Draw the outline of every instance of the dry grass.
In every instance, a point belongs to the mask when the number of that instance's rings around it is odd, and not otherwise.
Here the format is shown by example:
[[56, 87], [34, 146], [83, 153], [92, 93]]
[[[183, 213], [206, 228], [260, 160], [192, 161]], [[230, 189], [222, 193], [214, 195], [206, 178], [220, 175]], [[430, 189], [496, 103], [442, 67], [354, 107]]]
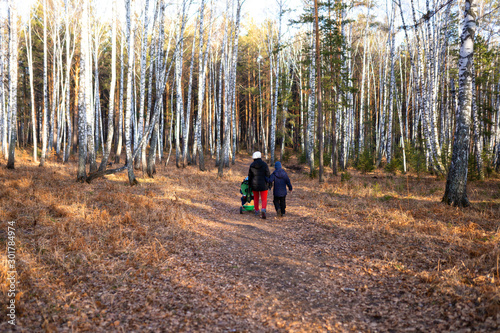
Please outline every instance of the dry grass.
[[[137, 174], [140, 185], [130, 188], [125, 174], [114, 175], [86, 184], [75, 183], [76, 165], [72, 162], [66, 165], [48, 161], [45, 168], [39, 168], [25, 152], [20, 152], [15, 170], [0, 169], [3, 185], [0, 189], [0, 243], [6, 244], [6, 221], [16, 221], [16, 239], [19, 291], [18, 319], [21, 330], [126, 331], [142, 330], [223, 331], [232, 328], [242, 331], [272, 330], [320, 331], [385, 330], [378, 317], [393, 318], [375, 310], [367, 300], [360, 303], [364, 317], [309, 312], [295, 290], [296, 301], [280, 299], [279, 282], [265, 281], [251, 271], [232, 274], [250, 252], [249, 261], [260, 261], [268, 274], [286, 268], [307, 272], [305, 267], [318, 262], [318, 288], [325, 288], [330, 283], [339, 283], [339, 275], [331, 270], [342, 268], [349, 275], [370, 278], [355, 288], [368, 294], [383, 280], [388, 289], [393, 278], [408, 279], [419, 299], [411, 304], [424, 304], [445, 316], [448, 311], [461, 313], [464, 326], [454, 326], [451, 316], [439, 330], [450, 331], [469, 326], [488, 331], [500, 324], [499, 256], [500, 184], [498, 179], [468, 183], [473, 208], [457, 209], [440, 203], [445, 182], [431, 177], [391, 176], [379, 171], [365, 175], [351, 169], [352, 179], [341, 183], [340, 177], [330, 178], [321, 186], [304, 173], [289, 171], [295, 190], [288, 200], [290, 216], [288, 222], [247, 224], [248, 216], [234, 215], [239, 205], [238, 187], [245, 175], [249, 158], [240, 155], [237, 165], [226, 171], [223, 179], [219, 179], [211, 160], [209, 172], [200, 172], [193, 166], [178, 170], [172, 165], [158, 167], [158, 174], [153, 181]], [[4, 318], [7, 297], [5, 245], [2, 245], [0, 272], [2, 314]], [[231, 310], [223, 310], [215, 304], [233, 304]], [[340, 288], [336, 299], [350, 295]], [[245, 273], [261, 282], [246, 281]], [[281, 311], [280, 315], [272, 315], [267, 308]], [[447, 310], [447, 302], [461, 307]], [[279, 255], [269, 254], [274, 245]], [[7, 324], [0, 324], [0, 330], [8, 329]], [[269, 238], [269, 247], [260, 246]], [[298, 255], [293, 261], [287, 254]]]

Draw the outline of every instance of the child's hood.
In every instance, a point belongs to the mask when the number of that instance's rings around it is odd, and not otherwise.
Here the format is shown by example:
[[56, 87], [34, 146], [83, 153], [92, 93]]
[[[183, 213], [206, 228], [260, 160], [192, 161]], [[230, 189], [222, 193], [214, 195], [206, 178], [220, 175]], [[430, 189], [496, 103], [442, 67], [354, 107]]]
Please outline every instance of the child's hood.
[[273, 172], [276, 178], [282, 178], [280, 179], [286, 178], [287, 174], [284, 169], [280, 168], [278, 169], [277, 169]]

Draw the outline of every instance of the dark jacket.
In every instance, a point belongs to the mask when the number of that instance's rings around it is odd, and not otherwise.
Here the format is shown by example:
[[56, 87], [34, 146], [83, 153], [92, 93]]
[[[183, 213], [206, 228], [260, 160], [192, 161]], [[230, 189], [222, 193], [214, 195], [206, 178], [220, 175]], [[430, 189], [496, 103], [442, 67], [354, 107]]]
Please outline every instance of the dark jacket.
[[269, 166], [260, 158], [255, 160], [250, 166], [248, 177], [250, 186], [253, 191], [264, 191], [268, 190], [268, 185], [266, 180], [270, 175]]
[[292, 192], [292, 186], [289, 178], [285, 170], [281, 166], [281, 162], [275, 162], [275, 170], [267, 180], [270, 183], [274, 182], [274, 188], [273, 192], [274, 196], [279, 197], [283, 197], [287, 195], [287, 187]]

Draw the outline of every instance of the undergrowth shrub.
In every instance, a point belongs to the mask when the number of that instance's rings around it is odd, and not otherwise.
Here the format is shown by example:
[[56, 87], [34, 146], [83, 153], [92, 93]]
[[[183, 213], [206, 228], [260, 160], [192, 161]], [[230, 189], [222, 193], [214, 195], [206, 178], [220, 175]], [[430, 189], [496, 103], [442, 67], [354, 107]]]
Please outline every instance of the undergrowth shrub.
[[367, 149], [363, 151], [363, 152], [360, 156], [356, 165], [356, 169], [360, 171], [364, 174], [371, 172], [375, 169], [374, 158], [372, 153], [371, 150]]
[[412, 145], [408, 140], [405, 144], [407, 148], [406, 150], [407, 164], [411, 170], [415, 172], [419, 175], [421, 173], [426, 171], [426, 158], [425, 153], [423, 149], [423, 144], [416, 145]]
[[285, 150], [284, 154], [283, 155], [283, 162], [287, 163], [290, 159], [292, 155], [291, 151], [289, 150]]
[[341, 182], [347, 182], [351, 180], [352, 179], [352, 175], [347, 171], [346, 171], [342, 173], [341, 174]]
[[298, 156], [298, 160], [300, 164], [305, 164], [307, 161], [307, 157], [305, 151], [304, 151]]
[[402, 167], [402, 161], [395, 157], [393, 157], [390, 162], [386, 164], [384, 168], [385, 172], [390, 173], [394, 175], [396, 175], [397, 171], [401, 169]]

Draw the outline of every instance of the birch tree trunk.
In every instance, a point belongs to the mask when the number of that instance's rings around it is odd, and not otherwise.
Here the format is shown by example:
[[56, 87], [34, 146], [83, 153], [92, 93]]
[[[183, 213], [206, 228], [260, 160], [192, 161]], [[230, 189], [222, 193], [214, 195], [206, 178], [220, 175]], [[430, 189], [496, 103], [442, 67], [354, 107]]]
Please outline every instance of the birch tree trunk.
[[120, 83], [119, 100], [118, 119], [117, 130], [118, 128], [117, 141], [117, 145], [115, 157], [115, 164], [119, 164], [122, 149], [123, 133], [123, 103], [124, 81], [124, 46], [125, 42], [123, 39], [123, 33], [122, 36], [121, 44], [120, 65]]
[[395, 85], [396, 85], [395, 80], [394, 64], [395, 60], [395, 40], [394, 21], [395, 14], [394, 1], [392, 4], [392, 9], [390, 29], [389, 33], [391, 37], [390, 46], [390, 53], [391, 71], [390, 75], [389, 98], [388, 116], [387, 135], [387, 142], [386, 149], [387, 159], [387, 163], [391, 163], [392, 159], [392, 131], [394, 108], [394, 103], [395, 95], [394, 97]]
[[130, 0], [125, 0], [126, 11], [127, 31], [126, 35], [128, 42], [128, 61], [127, 84], [126, 106], [125, 111], [125, 143], [129, 184], [133, 186], [138, 183], [135, 177], [133, 167], [133, 163], [131, 145], [131, 130], [132, 104], [132, 79], [134, 60], [134, 36], [133, 19], [131, 23], [130, 12]]
[[66, 102], [65, 110], [66, 112], [67, 134], [67, 143], [65, 147], [64, 153], [64, 157], [63, 161], [68, 162], [71, 149], [72, 135], [72, 126], [70, 104], [71, 76], [71, 63], [75, 48], [75, 41], [73, 41], [73, 50], [70, 56], [70, 44], [69, 23], [70, 25], [69, 16], [69, 7], [68, 0], [65, 0], [65, 20], [66, 29], [65, 33], [66, 45]]
[[314, 165], [314, 147], [315, 143], [314, 134], [315, 112], [315, 98], [316, 90], [315, 86], [316, 78], [316, 58], [313, 46], [311, 46], [310, 56], [311, 62], [309, 70], [309, 82], [310, 87], [307, 118], [308, 118], [306, 133], [307, 141], [306, 147], [307, 147], [306, 153], [307, 159], [310, 169], [310, 174], [313, 175], [315, 166]]
[[188, 88], [188, 93], [186, 109], [186, 116], [184, 125], [183, 130], [183, 146], [182, 157], [183, 159], [182, 164], [185, 168], [188, 164], [188, 158], [189, 136], [190, 128], [191, 108], [192, 90], [192, 86], [194, 65], [196, 38], [197, 31], [196, 28], [194, 34], [192, 47], [190, 68]]
[[259, 79], [258, 77], [259, 83], [258, 81], [259, 87], [259, 101], [260, 113], [261, 137], [261, 141], [263, 144], [263, 148], [264, 154], [267, 158], [267, 142], [265, 134], [264, 126], [263, 105], [262, 91], [261, 70], [260, 66], [261, 64], [262, 58], [259, 53], [259, 58], [257, 59], [259, 70]]
[[[43, 167], [45, 162], [47, 147], [47, 125], [48, 103], [48, 83], [47, 70], [48, 72], [47, 63], [47, 17], [46, 8], [47, 4], [46, 0], [44, 0], [43, 3], [43, 46], [44, 50], [43, 69], [43, 109], [42, 132], [42, 146], [41, 157], [39, 166]], [[83, 35], [83, 29], [82, 31], [82, 37]]]
[[89, 75], [90, 70], [87, 66], [88, 62], [87, 59], [90, 55], [88, 50], [89, 44], [88, 35], [88, 5], [84, 3], [83, 8], [81, 31], [81, 43], [80, 66], [80, 82], [78, 104], [78, 154], [79, 158], [78, 162], [77, 179], [78, 182], [83, 182], [87, 179], [86, 171], [87, 147], [88, 149], [87, 140], [87, 120], [88, 108], [90, 108], [89, 102], [90, 96], [86, 96], [89, 90], [87, 86], [88, 82], [87, 76]]
[[371, 1], [369, 1], [367, 7], [367, 12], [365, 28], [363, 32], [363, 51], [362, 74], [361, 86], [360, 101], [360, 106], [359, 123], [360, 129], [359, 133], [358, 156], [362, 154], [365, 149], [364, 137], [365, 131], [364, 119], [364, 115], [366, 107], [365, 102], [365, 97], [364, 97], [367, 67], [366, 61], [367, 49], [367, 41], [368, 43], [367, 33], [369, 26], [370, 15]]
[[26, 47], [28, 63], [29, 78], [30, 84], [31, 109], [32, 126], [33, 146], [33, 161], [36, 162], [38, 161], [37, 150], [37, 141], [36, 120], [35, 101], [33, 71], [32, 39], [31, 37], [32, 33], [31, 22], [31, 16], [28, 19], [28, 30], [25, 36]]
[[11, 119], [9, 149], [7, 168], [10, 169], [14, 169], [15, 163], [15, 148], [17, 140], [17, 91], [18, 65], [17, 18], [16, 4], [13, 0], [9, 0], [9, 23], [10, 27], [9, 48], [10, 49], [9, 54], [10, 55], [9, 62], [9, 105], [11, 112]]
[[477, 101], [476, 97], [475, 68], [474, 61], [472, 67], [472, 110], [473, 132], [473, 145], [474, 157], [476, 164], [475, 164], [477, 175], [479, 180], [484, 180], [483, 160], [481, 155], [482, 151], [481, 143], [480, 128], [478, 112]]
[[237, 90], [236, 88], [237, 84], [236, 79], [238, 52], [239, 39], [240, 25], [241, 9], [242, 5], [245, 0], [237, 0], [236, 21], [235, 26], [235, 30], [234, 43], [232, 57], [232, 84], [231, 88], [232, 92], [231, 99], [232, 97], [232, 103], [231, 107], [232, 111], [232, 164], [235, 165], [235, 156], [237, 151], [237, 147], [236, 122], [236, 96]]
[[[85, 96], [86, 102], [86, 109], [87, 113], [86, 117], [87, 123], [87, 153], [90, 166], [89, 172], [93, 172], [98, 169], [96, 161], [96, 147], [95, 142], [96, 136], [95, 126], [96, 122], [95, 116], [96, 114], [95, 109], [95, 105], [92, 94], [92, 58], [90, 34], [90, 23], [87, 18], [84, 24], [87, 24], [86, 31], [88, 35], [81, 37], [86, 39], [86, 44], [83, 46], [87, 49], [85, 61], [86, 60], [85, 68], [87, 71], [85, 75], [85, 82], [83, 83], [86, 88]], [[88, 6], [85, 2], [84, 4], [89, 16], [90, 12]]]
[[199, 42], [199, 68], [198, 91], [198, 108], [196, 122], [196, 137], [193, 151], [193, 155], [197, 154], [199, 161], [199, 171], [205, 171], [204, 158], [204, 152], [202, 144], [202, 121], [203, 105], [205, 93], [205, 89], [206, 71], [212, 31], [212, 27], [208, 33], [207, 44], [203, 55], [204, 42], [203, 31], [205, 0], [202, 0], [200, 7], [200, 27], [199, 33], [200, 37]]
[[0, 131], [1, 151], [4, 157], [8, 156], [7, 135], [7, 112], [5, 102], [5, 97], [4, 84], [5, 79], [4, 58], [3, 36], [4, 34], [4, 25], [0, 25]]
[[465, 207], [470, 205], [467, 195], [467, 178], [470, 137], [472, 98], [473, 77], [472, 73], [474, 49], [474, 40], [476, 29], [476, 3], [472, 0], [465, 0], [464, 22], [461, 37], [461, 42], [459, 58], [459, 110], [454, 139], [452, 158], [447, 179], [445, 193], [442, 201], [448, 204], [461, 207]]
[[[147, 50], [147, 46], [148, 24], [149, 0], [145, 0], [145, 4], [143, 21], [142, 25], [143, 29], [141, 46], [140, 69], [140, 77], [139, 110], [138, 133], [137, 131], [138, 140], [142, 139], [144, 128], [145, 93], [146, 75]], [[138, 169], [142, 167], [143, 172], [146, 167], [146, 161], [142, 160], [142, 154], [139, 154], [135, 162], [135, 168]]]
[[115, 105], [115, 97], [116, 75], [116, 15], [117, 11], [116, 4], [116, 0], [113, 0], [112, 7], [112, 42], [111, 68], [112, 74], [109, 93], [108, 121], [108, 130], [105, 151], [103, 151], [103, 157], [101, 163], [99, 167], [99, 171], [105, 170], [108, 162], [111, 150], [113, 136], [114, 134], [114, 123], [113, 121]]
[[182, 0], [182, 9], [181, 20], [178, 34], [177, 39], [179, 47], [176, 50], [175, 60], [176, 62], [175, 72], [176, 98], [176, 127], [175, 131], [176, 151], [176, 165], [179, 169], [181, 166], [181, 151], [180, 132], [183, 125], [181, 119], [183, 115], [184, 110], [183, 105], [182, 82], [183, 53], [184, 35], [185, 26], [187, 18], [186, 17], [186, 4], [187, 0]]
[[52, 29], [53, 50], [52, 59], [52, 100], [50, 112], [49, 128], [48, 147], [50, 153], [54, 147], [54, 131], [55, 123], [54, 118], [56, 110], [57, 98], [57, 93], [58, 87], [56, 75], [57, 59], [57, 41], [58, 43], [57, 34], [57, 25], [58, 24], [54, 23]]
[[315, 14], [315, 29], [316, 53], [317, 75], [317, 99], [318, 121], [319, 157], [319, 181], [320, 183], [324, 182], [323, 175], [323, 149], [324, 151], [323, 142], [323, 123], [322, 100], [321, 73], [321, 60], [320, 45], [318, 17], [318, 0], [314, 0]]
[[4, 157], [8, 156], [8, 151], [7, 114], [7, 108], [5, 104], [5, 96], [4, 83], [5, 79], [4, 56], [3, 38], [4, 32], [4, 25], [0, 25], [0, 123], [1, 135], [0, 139], [2, 144], [1, 145], [1, 151]]

